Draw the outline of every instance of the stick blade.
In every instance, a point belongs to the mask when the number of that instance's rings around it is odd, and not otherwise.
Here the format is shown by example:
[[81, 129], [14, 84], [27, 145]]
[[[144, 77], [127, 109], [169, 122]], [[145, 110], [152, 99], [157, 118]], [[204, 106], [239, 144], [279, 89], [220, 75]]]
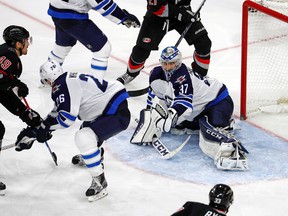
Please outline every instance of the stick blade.
[[191, 137], [191, 135], [189, 135], [186, 139], [179, 147], [167, 154], [161, 157], [164, 159], [167, 160], [173, 157], [174, 156], [187, 144]]

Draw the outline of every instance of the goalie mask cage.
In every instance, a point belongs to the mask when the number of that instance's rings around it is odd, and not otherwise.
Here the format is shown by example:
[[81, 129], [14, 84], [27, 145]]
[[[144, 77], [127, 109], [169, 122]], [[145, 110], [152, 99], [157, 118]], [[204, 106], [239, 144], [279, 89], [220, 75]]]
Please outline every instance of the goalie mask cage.
[[288, 103], [288, 15], [288, 0], [280, 1], [272, 0], [274, 1], [263, 0], [258, 3], [250, 0], [246, 0], [243, 4], [242, 19], [242, 38], [241, 69], [241, 84], [240, 107], [240, 116], [242, 120], [246, 119], [249, 114], [259, 111], [263, 107], [267, 107], [271, 105], [282, 104]]

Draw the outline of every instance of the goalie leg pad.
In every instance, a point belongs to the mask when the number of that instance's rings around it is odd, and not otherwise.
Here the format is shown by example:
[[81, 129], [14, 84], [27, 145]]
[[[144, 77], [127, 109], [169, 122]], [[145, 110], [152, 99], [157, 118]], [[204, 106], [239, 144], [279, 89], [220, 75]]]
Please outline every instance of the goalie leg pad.
[[155, 122], [157, 122], [161, 117], [160, 115], [148, 109], [142, 109], [140, 113], [140, 118], [138, 124], [134, 133], [130, 141], [133, 144], [137, 144], [142, 145], [145, 143], [152, 143], [153, 137], [157, 136], [156, 137], [160, 138], [162, 134], [162, 131], [158, 128], [157, 127]]
[[248, 159], [245, 154], [240, 148], [240, 147], [241, 146], [236, 143], [221, 143], [221, 144], [217, 153], [215, 157], [214, 162], [218, 169], [227, 170], [247, 170], [249, 169], [248, 164]]
[[249, 153], [248, 152], [239, 141], [235, 138], [233, 133], [224, 129], [226, 128], [218, 128], [214, 127], [210, 124], [209, 124], [207, 116], [203, 116], [205, 117], [200, 118], [199, 122], [200, 128], [200, 141], [199, 145], [201, 149], [205, 154], [214, 159], [214, 162], [218, 169], [229, 170], [248, 170], [248, 160], [245, 153]]

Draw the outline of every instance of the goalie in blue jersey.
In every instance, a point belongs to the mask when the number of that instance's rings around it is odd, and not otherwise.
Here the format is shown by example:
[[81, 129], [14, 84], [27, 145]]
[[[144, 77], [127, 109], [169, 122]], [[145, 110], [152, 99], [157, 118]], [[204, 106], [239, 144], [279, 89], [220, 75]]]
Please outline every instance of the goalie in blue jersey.
[[[40, 73], [43, 83], [46, 83], [52, 87], [51, 97], [55, 104], [54, 108], [48, 115], [43, 123], [46, 127], [36, 131], [31, 128], [24, 129], [19, 135], [16, 142], [18, 150], [31, 148], [34, 141], [27, 142], [23, 142], [29, 138], [36, 136], [38, 142], [44, 142], [51, 138], [51, 133], [55, 130], [68, 128], [78, 119], [83, 122], [80, 128], [75, 135], [75, 143], [81, 154], [80, 158], [86, 166], [92, 177], [92, 181], [91, 185], [85, 193], [89, 201], [95, 201], [107, 195], [107, 183], [104, 174], [103, 158], [104, 150], [102, 146], [103, 142], [108, 139], [124, 130], [128, 127], [130, 120], [130, 113], [127, 100], [128, 94], [124, 86], [119, 81], [101, 81], [91, 75], [74, 72], [67, 72], [63, 73], [62, 69], [58, 62], [52, 60], [43, 64], [40, 69]], [[79, 155], [73, 157], [73, 162], [78, 159], [79, 161]]]
[[[147, 108], [142, 110], [140, 114], [140, 121], [132, 137], [131, 142], [136, 144], [151, 143], [154, 137], [160, 138], [163, 132], [169, 132], [173, 134], [188, 134], [195, 130], [199, 130], [200, 139], [199, 146], [204, 153], [213, 159], [218, 169], [231, 170], [244, 170], [248, 169], [248, 161], [245, 153], [248, 153], [238, 140], [235, 138], [231, 124], [234, 105], [227, 88], [224, 84], [213, 78], [200, 76], [182, 62], [182, 54], [175, 46], [169, 46], [164, 49], [161, 54], [160, 61], [161, 66], [154, 67], [150, 74], [149, 82], [150, 88], [148, 92], [147, 104]], [[159, 98], [159, 102], [155, 103], [155, 97]]]

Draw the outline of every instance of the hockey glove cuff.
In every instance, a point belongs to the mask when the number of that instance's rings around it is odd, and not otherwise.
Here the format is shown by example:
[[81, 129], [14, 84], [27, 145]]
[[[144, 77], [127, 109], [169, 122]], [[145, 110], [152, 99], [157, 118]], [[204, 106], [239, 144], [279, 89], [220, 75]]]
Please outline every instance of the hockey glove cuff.
[[122, 24], [126, 26], [128, 28], [132, 27], [131, 26], [135, 28], [139, 28], [140, 26], [140, 22], [136, 16], [132, 14], [131, 15], [128, 11], [127, 12], [124, 8], [123, 11], [126, 15], [126, 16], [122, 22]]
[[157, 127], [160, 127], [163, 132], [169, 132], [171, 129], [171, 127], [175, 126], [177, 122], [178, 118], [178, 115], [176, 110], [172, 108], [169, 108], [168, 110], [168, 114], [166, 118], [163, 118], [157, 122]]
[[[22, 82], [19, 80], [15, 79], [15, 81], [14, 79], [10, 87], [12, 89], [13, 89], [15, 88], [16, 90], [18, 97], [25, 97], [29, 94], [29, 90], [26, 84]], [[17, 87], [16, 89], [15, 87], [16, 87]]]
[[15, 150], [18, 151], [26, 150], [31, 148], [33, 144], [36, 139], [36, 136], [34, 130], [33, 131], [32, 127], [28, 127], [24, 129], [22, 129], [22, 130], [18, 136], [15, 145]]
[[40, 115], [35, 111], [31, 109], [32, 110], [27, 109], [19, 115], [20, 119], [24, 122], [29, 126], [35, 127], [40, 125], [41, 121], [42, 121]]
[[177, 13], [176, 17], [179, 21], [188, 22], [193, 22], [200, 21], [200, 17], [198, 13], [196, 16], [195, 14], [192, 10], [190, 6], [186, 5], [184, 6], [180, 6], [178, 11], [178, 15]]
[[52, 131], [50, 129], [50, 125], [45, 121], [43, 121], [40, 125], [40, 126], [35, 129], [37, 141], [41, 143], [43, 143], [52, 138]]

